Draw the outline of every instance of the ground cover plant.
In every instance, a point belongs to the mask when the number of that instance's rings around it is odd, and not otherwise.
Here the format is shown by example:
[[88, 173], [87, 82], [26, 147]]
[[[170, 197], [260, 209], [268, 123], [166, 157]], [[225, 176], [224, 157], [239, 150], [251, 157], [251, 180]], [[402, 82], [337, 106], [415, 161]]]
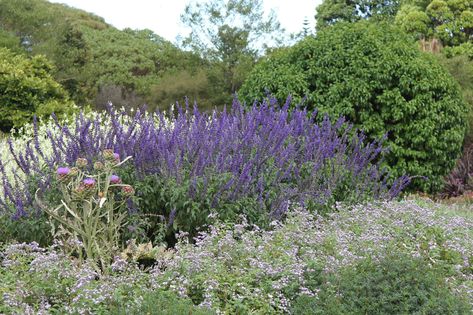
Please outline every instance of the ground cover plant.
[[1, 296], [0, 311], [6, 313], [107, 313], [113, 311], [135, 314], [159, 304], [164, 312], [175, 310], [183, 314], [194, 313], [211, 314], [215, 313], [296, 314], [358, 314], [372, 313], [394, 314], [420, 312], [435, 314], [470, 314], [473, 309], [473, 218], [460, 215], [452, 208], [421, 199], [411, 201], [387, 202], [338, 208], [338, 212], [327, 217], [314, 214], [295, 204], [285, 224], [274, 222], [272, 230], [263, 230], [251, 224], [243, 217], [235, 224], [217, 223], [198, 236], [195, 244], [191, 244], [186, 236], [181, 235], [174, 249], [156, 255], [157, 265], [144, 271], [135, 263], [117, 256], [108, 274], [100, 274], [87, 264], [81, 265], [54, 247], [44, 249], [35, 244], [18, 244], [4, 246], [1, 251], [0, 288]]
[[381, 140], [367, 143], [362, 132], [356, 132], [342, 119], [331, 122], [327, 116], [316, 124], [316, 115], [301, 109], [289, 110], [289, 100], [280, 108], [274, 99], [245, 109], [236, 99], [231, 110], [210, 114], [199, 113], [197, 109], [179, 108], [177, 114], [167, 117], [162, 113], [151, 114], [138, 110], [131, 118], [127, 113], [110, 108], [106, 117], [80, 114], [70, 124], [55, 122], [55, 127], [43, 129], [41, 136], [37, 126], [33, 126], [33, 136], [24, 146], [17, 149], [12, 138], [8, 142], [11, 159], [16, 162], [17, 169], [13, 173], [0, 161], [3, 185], [3, 196], [0, 200], [3, 217], [10, 216], [13, 221], [22, 219], [33, 220], [43, 217], [34, 203], [34, 194], [39, 188], [45, 202], [56, 208], [60, 203], [60, 189], [54, 173], [58, 167], [72, 167], [79, 158], [86, 159], [89, 172], [103, 150], [108, 149], [122, 157], [130, 157], [129, 167], [116, 173], [127, 183], [132, 183], [136, 190], [136, 198], [128, 206], [129, 212], [141, 215], [135, 225], [129, 225], [130, 230], [144, 233], [143, 237], [159, 242], [162, 234], [172, 246], [174, 233], [178, 231], [189, 232], [191, 240], [202, 226], [209, 223], [209, 213], [216, 211], [220, 220], [233, 221], [241, 214], [245, 214], [251, 222], [265, 227], [271, 220], [284, 218], [289, 202], [297, 202], [317, 211], [327, 211], [337, 201], [353, 203], [374, 199], [392, 199], [410, 182], [407, 176], [391, 179], [391, 185], [386, 184], [390, 176], [380, 167], [384, 150]]

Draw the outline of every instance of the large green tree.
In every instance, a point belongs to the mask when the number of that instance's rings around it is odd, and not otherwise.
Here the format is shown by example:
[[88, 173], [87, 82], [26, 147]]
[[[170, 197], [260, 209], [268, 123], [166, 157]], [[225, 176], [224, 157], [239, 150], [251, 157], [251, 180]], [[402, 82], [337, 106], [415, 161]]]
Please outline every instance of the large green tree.
[[401, 0], [324, 0], [316, 9], [316, 13], [315, 17], [317, 30], [320, 30], [326, 27], [334, 24], [338, 22], [355, 22], [364, 19], [371, 19], [369, 18], [380, 19], [393, 18], [398, 10]]
[[226, 102], [229, 96], [239, 88], [246, 75], [252, 67], [257, 57], [269, 45], [277, 45], [282, 30], [273, 11], [269, 16], [265, 16], [261, 0], [211, 0], [204, 2], [194, 2], [186, 7], [181, 17], [182, 22], [191, 29], [190, 33], [183, 41], [183, 46], [192, 50], [211, 62], [212, 67], [209, 72], [209, 80], [216, 88], [222, 90], [227, 96]]
[[42, 56], [36, 56], [30, 59], [24, 56], [15, 54], [4, 48], [0, 48], [0, 130], [3, 132], [9, 132], [12, 127], [19, 127], [26, 123], [31, 121], [34, 115], [40, 117], [45, 117], [54, 112], [59, 115], [70, 113], [74, 110], [74, 105], [69, 99], [66, 91], [53, 78], [51, 74], [53, 69], [50, 63]]
[[199, 58], [189, 52], [185, 52], [149, 30], [119, 30], [105, 23], [103, 19], [92, 14], [60, 4], [54, 4], [44, 0], [0, 0], [0, 45], [30, 56], [41, 54], [46, 56], [54, 65], [53, 76], [68, 92], [77, 105], [95, 104], [98, 108], [110, 101], [119, 106], [126, 105], [139, 106], [151, 100], [158, 104], [171, 98], [175, 101], [185, 96], [184, 91], [194, 90], [186, 87], [178, 93], [166, 93], [166, 98], [155, 92], [156, 86], [166, 87], [171, 73], [180, 72], [197, 73], [196, 69], [199, 65]]
[[306, 97], [305, 105], [311, 110], [316, 109], [333, 117], [344, 116], [365, 132], [370, 139], [375, 139], [387, 134], [386, 145], [391, 148], [385, 160], [395, 177], [404, 174], [426, 176], [428, 181], [416, 180], [412, 187], [428, 191], [437, 191], [442, 184], [442, 178], [453, 166], [460, 152], [465, 132], [467, 110], [458, 85], [451, 76], [431, 55], [419, 51], [412, 39], [391, 24], [375, 24], [363, 21], [355, 23], [339, 23], [318, 33], [316, 38], [310, 36], [295, 46], [267, 58], [256, 66], [241, 88], [239, 95], [249, 102], [264, 98], [268, 90], [282, 101], [289, 95], [293, 95], [296, 104]]
[[414, 35], [418, 38], [427, 39], [435, 38], [440, 39], [443, 45], [450, 46], [456, 46], [464, 43], [473, 41], [473, 1], [469, 0], [325, 0], [316, 9], [316, 13], [317, 29], [319, 30], [339, 22], [355, 22], [364, 19], [379, 20], [394, 19], [397, 25], [407, 32]]
[[436, 38], [441, 40], [444, 46], [454, 46], [473, 41], [473, 1], [469, 0], [405, 0], [396, 16], [396, 22], [401, 28], [422, 38]]

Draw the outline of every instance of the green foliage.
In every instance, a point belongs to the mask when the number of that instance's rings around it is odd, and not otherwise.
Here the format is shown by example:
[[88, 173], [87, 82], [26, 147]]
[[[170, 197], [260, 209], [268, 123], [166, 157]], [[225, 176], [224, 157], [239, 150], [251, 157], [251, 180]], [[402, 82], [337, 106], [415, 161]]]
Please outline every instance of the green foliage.
[[6, 48], [16, 53], [21, 53], [25, 51], [20, 47], [20, 42], [19, 38], [12, 33], [2, 29], [0, 29], [0, 47]]
[[14, 220], [7, 214], [0, 214], [0, 243], [12, 243], [16, 242], [23, 243], [37, 242], [42, 246], [50, 246], [53, 242], [53, 238], [51, 232], [51, 227], [48, 219], [46, 215], [42, 214], [40, 216], [24, 217]]
[[442, 52], [446, 57], [451, 58], [451, 57], [464, 55], [468, 57], [471, 60], [473, 60], [473, 43], [471, 42], [467, 42], [460, 45], [452, 47], [445, 47], [442, 51]]
[[[146, 226], [148, 238], [155, 243], [166, 241], [168, 246], [174, 246], [175, 240], [175, 233], [182, 231], [189, 233], [189, 239], [192, 240], [202, 228], [210, 224], [214, 221], [211, 214], [216, 213], [221, 221], [235, 222], [240, 214], [244, 214], [253, 222], [265, 227], [268, 223], [267, 213], [259, 211], [259, 205], [256, 198], [248, 198], [230, 202], [220, 203], [218, 207], [215, 206], [217, 200], [227, 198], [222, 194], [228, 194], [228, 191], [222, 192], [221, 187], [227, 183], [231, 175], [225, 174], [214, 174], [194, 181], [187, 176], [178, 182], [172, 178], [164, 178], [153, 175], [148, 175], [141, 179], [133, 179], [137, 194], [134, 200], [136, 205], [143, 212], [141, 217], [148, 218], [140, 224]], [[193, 191], [194, 196], [189, 196], [189, 191]]]
[[177, 102], [182, 105], [185, 104], [185, 98], [187, 97], [191, 103], [198, 100], [200, 110], [204, 105], [206, 109], [211, 109], [212, 105], [223, 104], [224, 102], [220, 103], [219, 100], [214, 101], [214, 96], [208, 91], [212, 90], [212, 86], [209, 81], [208, 72], [204, 69], [200, 69], [193, 73], [184, 69], [185, 70], [171, 71], [167, 72], [161, 76], [158, 84], [153, 84], [150, 88], [149, 105], [148, 109], [152, 110], [156, 108], [167, 110], [171, 104], [175, 104]]
[[[150, 244], [132, 244], [137, 248], [115, 259], [108, 275], [100, 275], [87, 264], [79, 264], [53, 247], [48, 249], [40, 248], [35, 243], [0, 246], [0, 312], [7, 314], [43, 313], [62, 314], [66, 313], [119, 314], [155, 314], [154, 312], [177, 314], [214, 314], [213, 310], [225, 314], [471, 314], [473, 295], [471, 277], [473, 262], [473, 222], [470, 209], [465, 207], [465, 213], [458, 213], [456, 207], [442, 206], [425, 199], [414, 201], [408, 201], [358, 205], [350, 208], [341, 207], [328, 218], [314, 215], [299, 207], [294, 208], [283, 223], [274, 223], [270, 230], [259, 229], [242, 218], [237, 222], [225, 224], [219, 222], [200, 235], [196, 244], [190, 244], [185, 237], [180, 238], [178, 245], [172, 250], [154, 247]], [[143, 270], [132, 259], [152, 252], [158, 263], [155, 268]], [[192, 306], [201, 302], [201, 307]]]
[[372, 19], [379, 20], [392, 18], [396, 13], [401, 2], [400, 0], [357, 0], [353, 1], [339, 0], [324, 0], [316, 9], [316, 13], [315, 18], [317, 22], [317, 30], [319, 31], [326, 27], [334, 24], [338, 22], [355, 22], [364, 19]]
[[189, 298], [180, 298], [174, 293], [163, 291], [146, 292], [141, 298], [140, 303], [130, 308], [125, 309], [119, 306], [119, 304], [110, 309], [110, 314], [134, 314], [165, 315], [207, 315], [216, 314], [212, 310], [201, 307], [195, 306]]
[[451, 76], [432, 57], [419, 51], [408, 37], [394, 27], [387, 24], [373, 24], [364, 21], [354, 24], [338, 24], [319, 33], [315, 38], [309, 37], [293, 47], [269, 57], [256, 66], [238, 93], [248, 102], [264, 98], [267, 90], [282, 101], [290, 93], [297, 103], [307, 96], [305, 105], [311, 110], [316, 109], [333, 117], [344, 116], [357, 127], [364, 131], [371, 140], [387, 135], [386, 145], [392, 150], [386, 155], [386, 162], [395, 177], [404, 174], [426, 176], [428, 181], [417, 181], [410, 188], [436, 192], [442, 186], [442, 178], [454, 165], [455, 160], [459, 155], [465, 131], [466, 119], [466, 108], [458, 86]]
[[[471, 57], [465, 54], [461, 54], [450, 56], [446, 55], [449, 58], [445, 58], [444, 54], [438, 54], [434, 55], [440, 62], [451, 74], [460, 85], [462, 94], [464, 99], [468, 105], [469, 114], [468, 117], [469, 128], [464, 142], [466, 147], [469, 143], [473, 143], [473, 48], [472, 51]], [[460, 46], [454, 47], [459, 49]]]
[[402, 5], [396, 16], [396, 23], [404, 30], [415, 35], [419, 38], [439, 38], [445, 46], [456, 46], [473, 40], [473, 2], [466, 0], [431, 0], [427, 1], [409, 0], [404, 0]]
[[49, 116], [53, 112], [59, 115], [70, 113], [74, 111], [74, 104], [68, 99], [68, 95], [64, 90], [53, 78], [51, 74], [53, 67], [43, 56], [36, 56], [30, 59], [21, 55], [16, 55], [7, 49], [0, 48], [0, 130], [7, 133], [13, 127], [19, 127], [32, 120], [35, 114], [40, 118]]
[[162, 96], [152, 91], [152, 87], [161, 84], [161, 77], [176, 72], [185, 71], [194, 74], [201, 65], [201, 58], [191, 53], [182, 51], [150, 30], [136, 30], [126, 29], [121, 31], [105, 23], [103, 19], [92, 14], [60, 4], [53, 4], [43, 0], [2, 0], [0, 4], [0, 21], [3, 28], [0, 33], [0, 44], [34, 55], [43, 54], [55, 65], [54, 77], [69, 93], [72, 99], [80, 106], [92, 104], [101, 110], [108, 101], [114, 101], [117, 106], [137, 107], [152, 99], [158, 106], [165, 102], [163, 107], [167, 109], [169, 98], [173, 97], [172, 102], [184, 98], [187, 91], [193, 89], [192, 83], [180, 93]]
[[[13, 260], [15, 263], [6, 268], [0, 268], [0, 292], [3, 296], [3, 300], [0, 304], [0, 312], [6, 314], [21, 313], [19, 305], [13, 306], [4, 302], [10, 296], [16, 294], [15, 290], [18, 286], [18, 283], [28, 283], [29, 287], [23, 298], [26, 303], [36, 304], [37, 307], [46, 296], [51, 304], [55, 304], [61, 301], [69, 301], [69, 289], [74, 282], [74, 278], [65, 279], [60, 272], [64, 271], [59, 267], [49, 269], [47, 273], [39, 273], [31, 270], [30, 267], [35, 258], [33, 246], [29, 250], [29, 254], [25, 254], [19, 251], [10, 253], [5, 259]], [[70, 262], [64, 261], [62, 267], [70, 266]], [[53, 307], [50, 311], [54, 311], [57, 307]], [[5, 249], [1, 246], [2, 251]]]
[[469, 314], [471, 307], [465, 298], [455, 295], [446, 283], [445, 274], [441, 269], [432, 267], [423, 258], [414, 258], [404, 254], [390, 254], [379, 261], [367, 258], [352, 266], [346, 267], [337, 273], [324, 273], [320, 268], [314, 268], [305, 274], [309, 289], [320, 289], [316, 298], [304, 294], [296, 300], [292, 310], [292, 314], [448, 314]]

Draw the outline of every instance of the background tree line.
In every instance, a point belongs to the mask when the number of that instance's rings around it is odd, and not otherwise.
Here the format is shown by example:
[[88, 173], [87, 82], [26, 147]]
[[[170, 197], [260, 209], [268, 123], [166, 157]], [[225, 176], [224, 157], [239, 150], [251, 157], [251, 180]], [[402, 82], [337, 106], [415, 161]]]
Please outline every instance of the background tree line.
[[[451, 169], [464, 141], [467, 145], [473, 138], [472, 127], [465, 133], [466, 122], [473, 126], [473, 3], [468, 0], [324, 0], [315, 11], [316, 30], [307, 29], [308, 20], [301, 21], [301, 31], [289, 41], [274, 14], [264, 15], [261, 0], [239, 0], [198, 2], [187, 6], [181, 17], [183, 23], [191, 28], [191, 33], [179, 43], [172, 44], [150, 30], [117, 29], [106, 23], [101, 17], [60, 4], [53, 4], [43, 0], [0, 0], [0, 74], [0, 88], [2, 92], [0, 130], [5, 131], [31, 120], [33, 115], [48, 116], [52, 111], [66, 114], [78, 107], [90, 106], [100, 110], [109, 100], [117, 106], [136, 107], [146, 103], [149, 109], [167, 109], [171, 103], [196, 100], [203, 110], [230, 104], [235, 93], [248, 103], [261, 99], [270, 93], [281, 99], [291, 94], [296, 101], [334, 116], [344, 115], [373, 139], [387, 132], [393, 153], [390, 163], [398, 173], [425, 174], [437, 178], [433, 186], [418, 186], [422, 189], [433, 190], [440, 188], [440, 179]], [[421, 130], [414, 130], [405, 118], [414, 113], [426, 121]], [[427, 142], [417, 136], [426, 132], [433, 137]], [[423, 106], [431, 111], [417, 111]], [[388, 64], [394, 71], [386, 71]], [[438, 121], [438, 115], [447, 115]]]

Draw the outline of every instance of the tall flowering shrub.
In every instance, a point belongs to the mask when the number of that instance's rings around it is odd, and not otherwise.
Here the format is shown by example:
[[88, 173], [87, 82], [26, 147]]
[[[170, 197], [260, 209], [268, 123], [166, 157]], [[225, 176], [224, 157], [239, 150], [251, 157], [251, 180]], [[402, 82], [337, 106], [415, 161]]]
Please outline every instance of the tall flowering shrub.
[[[289, 201], [299, 202], [316, 209], [336, 201], [358, 202], [367, 199], [392, 199], [410, 182], [407, 176], [392, 180], [387, 186], [388, 175], [381, 168], [383, 148], [382, 141], [366, 142], [363, 134], [352, 130], [351, 126], [342, 119], [332, 122], [326, 117], [317, 124], [315, 114], [309, 114], [303, 109], [289, 110], [290, 99], [280, 107], [274, 99], [245, 109], [236, 99], [231, 110], [209, 114], [200, 113], [197, 109], [179, 108], [176, 114], [168, 118], [162, 113], [151, 114], [139, 110], [133, 117], [109, 107], [108, 124], [104, 126], [99, 120], [79, 115], [73, 125], [56, 125], [57, 133], [46, 130], [48, 144], [52, 149], [49, 155], [44, 154], [36, 132], [24, 151], [16, 151], [14, 142], [10, 140], [10, 152], [20, 170], [11, 177], [3, 176], [4, 192], [0, 202], [3, 211], [14, 208], [14, 218], [33, 214], [31, 188], [19, 173], [37, 178], [36, 186], [43, 190], [50, 189], [52, 181], [51, 170], [60, 165], [71, 165], [80, 157], [87, 159], [90, 166], [95, 158], [106, 147], [123, 156], [131, 156], [133, 166], [121, 176], [136, 187], [137, 195], [134, 205], [138, 210], [152, 215], [176, 230], [194, 231], [207, 222], [208, 214], [214, 210], [225, 219], [231, 219], [242, 212], [252, 220], [281, 219], [285, 214]], [[0, 173], [5, 173], [5, 166], [0, 161]]]

